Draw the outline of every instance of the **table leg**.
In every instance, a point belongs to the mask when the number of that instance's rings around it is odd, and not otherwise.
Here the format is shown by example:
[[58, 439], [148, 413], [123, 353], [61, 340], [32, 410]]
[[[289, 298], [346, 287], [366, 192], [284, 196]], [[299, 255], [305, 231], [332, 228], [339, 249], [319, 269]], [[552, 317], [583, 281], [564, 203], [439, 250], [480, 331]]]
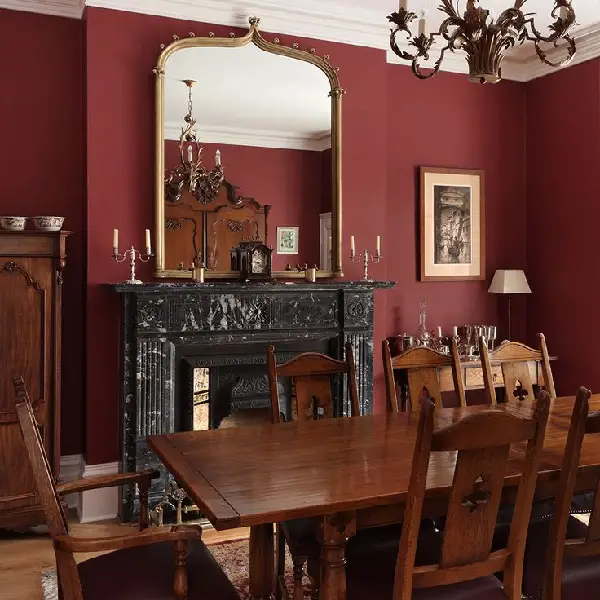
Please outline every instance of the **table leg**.
[[339, 513], [325, 516], [323, 520], [322, 533], [322, 553], [321, 557], [322, 567], [322, 576], [320, 592], [320, 600], [346, 600], [345, 550], [347, 541], [356, 531], [356, 522], [355, 513]]
[[274, 581], [274, 547], [273, 524], [264, 524], [250, 527], [249, 554], [250, 595], [252, 600], [271, 600], [273, 597]]

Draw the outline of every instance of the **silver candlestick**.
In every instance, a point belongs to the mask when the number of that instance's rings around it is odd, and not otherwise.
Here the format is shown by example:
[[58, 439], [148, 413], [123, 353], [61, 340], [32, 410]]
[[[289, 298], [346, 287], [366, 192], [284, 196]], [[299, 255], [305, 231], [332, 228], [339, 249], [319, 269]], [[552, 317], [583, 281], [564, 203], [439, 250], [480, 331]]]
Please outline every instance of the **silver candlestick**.
[[370, 281], [368, 272], [369, 264], [371, 263], [375, 264], [379, 263], [382, 257], [379, 251], [375, 254], [366, 249], [361, 252], [357, 254], [351, 249], [350, 258], [353, 262], [357, 263], [362, 261], [363, 263], [364, 272], [362, 280], [366, 281]]
[[143, 254], [132, 245], [131, 248], [121, 253], [119, 252], [118, 248], [114, 247], [112, 257], [119, 263], [125, 262], [129, 255], [130, 265], [130, 279], [122, 283], [133, 285], [141, 285], [144, 283], [140, 280], [136, 279], [136, 259], [137, 259], [146, 264], [150, 258], [154, 256], [150, 248], [146, 248], [145, 254]]

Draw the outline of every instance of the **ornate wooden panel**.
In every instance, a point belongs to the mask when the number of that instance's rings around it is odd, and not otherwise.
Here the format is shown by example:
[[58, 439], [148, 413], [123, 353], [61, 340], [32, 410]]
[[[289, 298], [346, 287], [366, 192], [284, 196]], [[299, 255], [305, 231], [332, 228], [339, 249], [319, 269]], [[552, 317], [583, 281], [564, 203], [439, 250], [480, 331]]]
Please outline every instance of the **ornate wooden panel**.
[[53, 468], [58, 471], [60, 455], [59, 432], [58, 422], [60, 413], [60, 310], [62, 274], [66, 233], [22, 232], [0, 232], [0, 347], [2, 359], [0, 363], [0, 527], [23, 528], [41, 523], [44, 519], [37, 501], [33, 477], [14, 410], [15, 395], [11, 379], [20, 374], [25, 380], [40, 428], [44, 443]]

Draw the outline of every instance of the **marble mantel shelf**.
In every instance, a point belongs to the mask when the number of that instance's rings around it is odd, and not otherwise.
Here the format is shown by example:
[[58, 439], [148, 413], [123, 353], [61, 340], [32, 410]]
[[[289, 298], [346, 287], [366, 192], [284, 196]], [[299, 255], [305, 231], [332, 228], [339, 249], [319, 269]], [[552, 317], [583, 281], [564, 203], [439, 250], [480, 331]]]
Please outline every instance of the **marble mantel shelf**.
[[314, 283], [302, 282], [272, 281], [240, 281], [213, 281], [202, 283], [161, 282], [157, 283], [146, 283], [142, 285], [133, 285], [126, 283], [109, 284], [114, 290], [120, 293], [175, 293], [179, 292], [186, 293], [199, 291], [216, 292], [221, 291], [225, 293], [234, 291], [265, 292], [275, 292], [280, 293], [291, 292], [334, 291], [338, 290], [353, 291], [370, 291], [374, 289], [387, 289], [395, 287], [397, 282], [389, 281], [340, 280], [318, 281]]
[[[371, 413], [373, 408], [373, 378], [375, 290], [393, 288], [396, 282], [337, 280], [306, 282], [217, 280], [204, 283], [182, 282], [152, 282], [142, 285], [110, 284], [110, 288], [121, 297], [123, 308], [121, 325], [122, 461], [124, 471], [132, 471], [156, 468], [161, 469], [162, 477], [150, 490], [151, 506], [162, 500], [169, 476], [147, 445], [146, 436], [189, 429], [191, 421], [193, 368], [215, 369], [216, 376], [226, 378], [242, 371], [250, 384], [266, 386], [266, 345], [275, 344], [279, 360], [287, 360], [300, 352], [309, 351], [325, 352], [338, 359], [345, 356], [345, 342], [351, 342], [355, 359], [361, 414]], [[126, 520], [134, 519], [139, 509], [137, 489], [124, 486], [122, 493], [122, 517]], [[350, 407], [346, 383], [340, 380], [335, 387], [335, 414], [348, 416]]]

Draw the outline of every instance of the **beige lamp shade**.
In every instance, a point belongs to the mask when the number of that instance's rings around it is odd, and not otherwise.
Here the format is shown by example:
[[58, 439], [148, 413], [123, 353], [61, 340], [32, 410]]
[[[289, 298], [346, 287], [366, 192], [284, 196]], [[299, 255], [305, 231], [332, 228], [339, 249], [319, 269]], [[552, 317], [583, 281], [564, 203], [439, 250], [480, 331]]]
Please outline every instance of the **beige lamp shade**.
[[495, 273], [488, 291], [489, 293], [500, 294], [530, 294], [532, 291], [527, 281], [527, 279], [523, 270], [497, 270]]

